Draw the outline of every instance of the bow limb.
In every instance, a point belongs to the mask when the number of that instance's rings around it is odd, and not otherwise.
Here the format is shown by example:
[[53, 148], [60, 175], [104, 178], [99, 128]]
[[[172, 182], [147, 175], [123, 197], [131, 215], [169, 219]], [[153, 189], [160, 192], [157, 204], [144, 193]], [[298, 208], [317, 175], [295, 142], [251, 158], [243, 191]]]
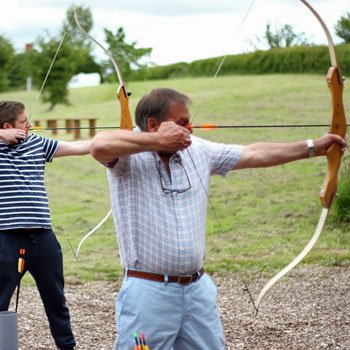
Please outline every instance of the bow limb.
[[[120, 104], [121, 112], [120, 125], [120, 129], [132, 130], [133, 126], [129, 105], [129, 97], [130, 93], [127, 92], [122, 75], [117, 63], [114, 59], [111, 53], [99, 42], [83, 29], [78, 19], [76, 11], [74, 11], [74, 18], [76, 23], [78, 27], [84, 34], [101, 48], [102, 48], [109, 58], [110, 59], [115, 70], [120, 84], [117, 90], [117, 96]], [[101, 221], [92, 229], [86, 234], [83, 237], [79, 243], [76, 253], [76, 261], [78, 261], [80, 250], [84, 242], [106, 222], [112, 212], [110, 209], [109, 211]]]
[[74, 11], [74, 18], [76, 23], [78, 27], [84, 34], [101, 48], [107, 55], [112, 63], [117, 75], [120, 85], [117, 91], [117, 96], [120, 103], [121, 109], [121, 121], [120, 128], [123, 129], [132, 130], [133, 125], [129, 107], [129, 94], [126, 89], [124, 81], [120, 70], [117, 63], [113, 57], [109, 50], [108, 50], [99, 42], [83, 29], [78, 19], [76, 11]]
[[111, 214], [111, 210], [109, 210], [109, 211], [103, 219], [91, 230], [85, 235], [84, 236], [81, 240], [77, 248], [76, 255], [76, 259], [78, 259], [79, 255], [79, 254], [81, 247], [87, 238], [88, 238], [104, 224], [107, 220]]
[[[320, 191], [320, 200], [323, 208], [315, 231], [311, 239], [303, 250], [293, 261], [277, 274], [264, 286], [254, 304], [257, 313], [261, 302], [269, 289], [280, 279], [304, 259], [306, 255], [310, 252], [318, 240], [322, 232], [332, 204], [337, 192], [337, 184], [338, 174], [341, 162], [341, 151], [339, 145], [334, 143], [326, 152], [328, 167], [327, 174]], [[341, 136], [345, 138], [347, 124], [343, 104], [343, 80], [338, 61], [333, 40], [327, 27], [322, 19], [312, 6], [305, 0], [300, 0], [313, 14], [317, 19], [321, 25], [326, 35], [328, 43], [331, 65], [326, 76], [328, 87], [332, 96], [332, 112], [330, 120], [330, 125], [329, 132]]]

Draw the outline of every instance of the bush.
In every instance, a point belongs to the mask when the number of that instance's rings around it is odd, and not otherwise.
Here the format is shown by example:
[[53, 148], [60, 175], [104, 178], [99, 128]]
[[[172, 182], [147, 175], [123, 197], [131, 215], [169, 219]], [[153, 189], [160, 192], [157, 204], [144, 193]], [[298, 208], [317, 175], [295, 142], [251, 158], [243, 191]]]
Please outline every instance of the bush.
[[[330, 58], [329, 51], [327, 46], [296, 46], [285, 48], [276, 48], [265, 51], [257, 51], [249, 53], [227, 56], [219, 73], [220, 75], [241, 74], [261, 74], [284, 73], [306, 73], [325, 74], [330, 66]], [[135, 80], [148, 79], [164, 79], [178, 77], [209, 76], [213, 76], [217, 70], [223, 57], [215, 57], [206, 59], [198, 60], [188, 63], [182, 62], [164, 66], [154, 66], [142, 72], [139, 76], [136, 73]], [[350, 44], [343, 44], [336, 47], [337, 53], [342, 71], [343, 75], [350, 75], [350, 61], [347, 59], [350, 55]]]
[[5, 91], [8, 87], [8, 83], [7, 69], [13, 58], [14, 52], [13, 46], [12, 45], [7, 39], [0, 35], [0, 91]]
[[342, 162], [340, 175], [338, 181], [338, 194], [336, 199], [333, 205], [332, 214], [331, 218], [338, 223], [341, 223], [346, 225], [350, 225], [350, 190], [349, 171], [350, 169], [349, 158], [344, 156]]

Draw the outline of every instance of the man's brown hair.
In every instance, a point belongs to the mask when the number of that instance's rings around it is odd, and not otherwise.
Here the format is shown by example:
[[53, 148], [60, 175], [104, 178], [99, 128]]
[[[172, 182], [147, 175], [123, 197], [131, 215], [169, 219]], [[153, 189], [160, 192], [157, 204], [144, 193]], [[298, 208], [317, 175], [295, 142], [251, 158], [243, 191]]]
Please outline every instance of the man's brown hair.
[[0, 101], [0, 128], [3, 128], [4, 124], [7, 123], [14, 125], [15, 122], [18, 115], [19, 114], [25, 110], [25, 106], [23, 103], [15, 101]]

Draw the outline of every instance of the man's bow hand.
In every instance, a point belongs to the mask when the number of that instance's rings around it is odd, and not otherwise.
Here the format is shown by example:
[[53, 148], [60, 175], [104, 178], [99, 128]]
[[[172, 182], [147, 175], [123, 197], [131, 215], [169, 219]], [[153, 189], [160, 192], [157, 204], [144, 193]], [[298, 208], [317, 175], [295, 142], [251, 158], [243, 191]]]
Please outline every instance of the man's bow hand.
[[333, 134], [327, 134], [314, 141], [315, 156], [322, 156], [327, 154], [327, 151], [334, 143], [338, 145], [341, 155], [343, 155], [346, 149], [346, 143], [344, 139], [340, 136]]

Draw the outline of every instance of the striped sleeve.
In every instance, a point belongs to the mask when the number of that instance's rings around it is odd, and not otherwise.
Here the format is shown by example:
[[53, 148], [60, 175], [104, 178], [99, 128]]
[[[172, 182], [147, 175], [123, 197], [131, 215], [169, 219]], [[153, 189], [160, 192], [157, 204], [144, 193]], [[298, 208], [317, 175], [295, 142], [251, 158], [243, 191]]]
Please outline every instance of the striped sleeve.
[[49, 138], [42, 137], [43, 147], [44, 152], [45, 156], [46, 162], [52, 162], [54, 155], [58, 147], [58, 140], [49, 139]]

